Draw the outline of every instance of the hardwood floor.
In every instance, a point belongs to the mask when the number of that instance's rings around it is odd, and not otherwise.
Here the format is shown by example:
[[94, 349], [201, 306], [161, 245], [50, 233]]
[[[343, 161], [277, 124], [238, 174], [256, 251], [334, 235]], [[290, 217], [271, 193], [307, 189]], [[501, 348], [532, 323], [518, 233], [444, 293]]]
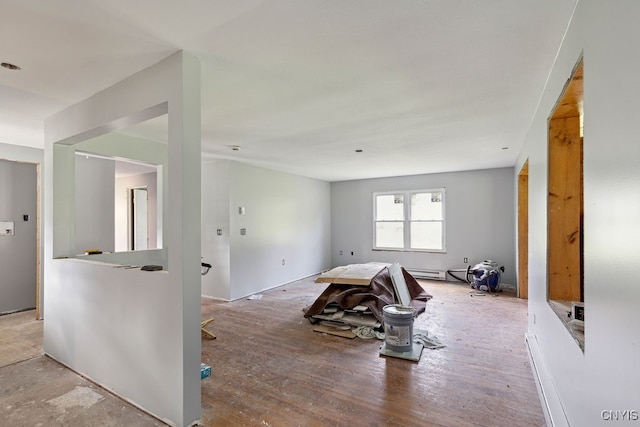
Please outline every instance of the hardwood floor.
[[[326, 287], [310, 278], [265, 292], [260, 300], [240, 300], [228, 303], [202, 299], [202, 319], [215, 318], [207, 327], [217, 336], [216, 340], [202, 338], [202, 360], [212, 366], [212, 376], [202, 381], [202, 422], [207, 426], [544, 426], [545, 422], [524, 343], [527, 313], [527, 302], [507, 293], [478, 295], [464, 284], [419, 281], [434, 298], [427, 303], [426, 312], [416, 320], [415, 327], [427, 330], [447, 346], [439, 350], [424, 350], [419, 363], [379, 356], [381, 341], [343, 338], [315, 332], [301, 310], [313, 302]], [[13, 363], [0, 369], [0, 418], [25, 421], [23, 425], [34, 425], [48, 418], [47, 425], [68, 425], [57, 418], [56, 409], [45, 403], [32, 412], [19, 412], [23, 402], [45, 402], [80, 385], [91, 388], [105, 398], [99, 404], [67, 415], [81, 421], [80, 425], [124, 425], [160, 425], [157, 421], [46, 358], [42, 356], [24, 362]], [[21, 345], [6, 353], [12, 357], [19, 353], [28, 359], [34, 346], [41, 355], [41, 332], [26, 333], [32, 320], [18, 322], [20, 315], [3, 318], [3, 349], [13, 340]], [[20, 334], [6, 334], [17, 327]]]
[[434, 298], [427, 303], [426, 312], [416, 320], [415, 327], [428, 330], [448, 347], [438, 350], [424, 350], [419, 362], [379, 356], [381, 341], [343, 338], [315, 332], [301, 310], [312, 302], [326, 287], [310, 278], [264, 292], [262, 299], [225, 302], [203, 299], [202, 319], [216, 318], [207, 328], [217, 335], [217, 340], [202, 338], [202, 361], [212, 366], [212, 376], [202, 381], [203, 424], [209, 426], [544, 426], [545, 422], [524, 343], [527, 318], [527, 302], [507, 293], [478, 295], [465, 284], [419, 281]]

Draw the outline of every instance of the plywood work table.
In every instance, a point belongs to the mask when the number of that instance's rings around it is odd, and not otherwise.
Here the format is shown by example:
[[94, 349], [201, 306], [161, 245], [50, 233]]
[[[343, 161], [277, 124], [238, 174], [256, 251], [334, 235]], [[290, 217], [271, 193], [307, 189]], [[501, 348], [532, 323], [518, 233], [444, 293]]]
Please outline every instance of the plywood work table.
[[315, 283], [325, 283], [344, 284], [362, 286], [369, 286], [373, 278], [383, 269], [391, 264], [372, 262], [371, 263], [361, 264], [351, 264], [349, 265], [336, 267], [328, 271], [323, 273], [315, 279]]

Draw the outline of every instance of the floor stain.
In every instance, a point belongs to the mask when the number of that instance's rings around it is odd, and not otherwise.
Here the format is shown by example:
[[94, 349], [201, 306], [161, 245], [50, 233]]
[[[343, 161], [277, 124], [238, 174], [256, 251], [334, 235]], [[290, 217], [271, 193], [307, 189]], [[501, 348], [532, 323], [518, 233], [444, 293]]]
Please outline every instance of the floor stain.
[[90, 388], [88, 387], [76, 386], [73, 390], [58, 397], [49, 400], [46, 402], [54, 406], [55, 406], [58, 411], [64, 413], [69, 409], [76, 407], [81, 407], [87, 409], [91, 407], [95, 404], [104, 399], [104, 397]]

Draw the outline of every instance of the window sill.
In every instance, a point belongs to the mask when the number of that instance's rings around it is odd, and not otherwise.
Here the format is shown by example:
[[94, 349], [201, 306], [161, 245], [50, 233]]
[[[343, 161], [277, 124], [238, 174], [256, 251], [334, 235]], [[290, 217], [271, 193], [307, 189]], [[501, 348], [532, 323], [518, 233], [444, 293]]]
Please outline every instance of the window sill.
[[437, 250], [421, 249], [417, 249], [395, 248], [372, 248], [373, 251], [377, 251], [400, 252], [407, 252], [428, 253], [432, 253], [443, 254], [447, 253], [446, 250]]
[[573, 319], [568, 315], [571, 313], [572, 309], [571, 301], [549, 300], [549, 305], [556, 314], [570, 334], [584, 353], [585, 343], [584, 326], [581, 328], [575, 326], [571, 323]]

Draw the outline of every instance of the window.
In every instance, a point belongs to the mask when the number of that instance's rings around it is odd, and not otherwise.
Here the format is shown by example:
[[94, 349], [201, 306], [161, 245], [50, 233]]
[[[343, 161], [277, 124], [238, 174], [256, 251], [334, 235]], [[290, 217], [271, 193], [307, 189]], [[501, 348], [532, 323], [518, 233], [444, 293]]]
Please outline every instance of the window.
[[374, 249], [405, 250], [440, 252], [445, 252], [444, 227], [444, 203], [445, 189], [410, 191], [387, 193], [374, 193]]

